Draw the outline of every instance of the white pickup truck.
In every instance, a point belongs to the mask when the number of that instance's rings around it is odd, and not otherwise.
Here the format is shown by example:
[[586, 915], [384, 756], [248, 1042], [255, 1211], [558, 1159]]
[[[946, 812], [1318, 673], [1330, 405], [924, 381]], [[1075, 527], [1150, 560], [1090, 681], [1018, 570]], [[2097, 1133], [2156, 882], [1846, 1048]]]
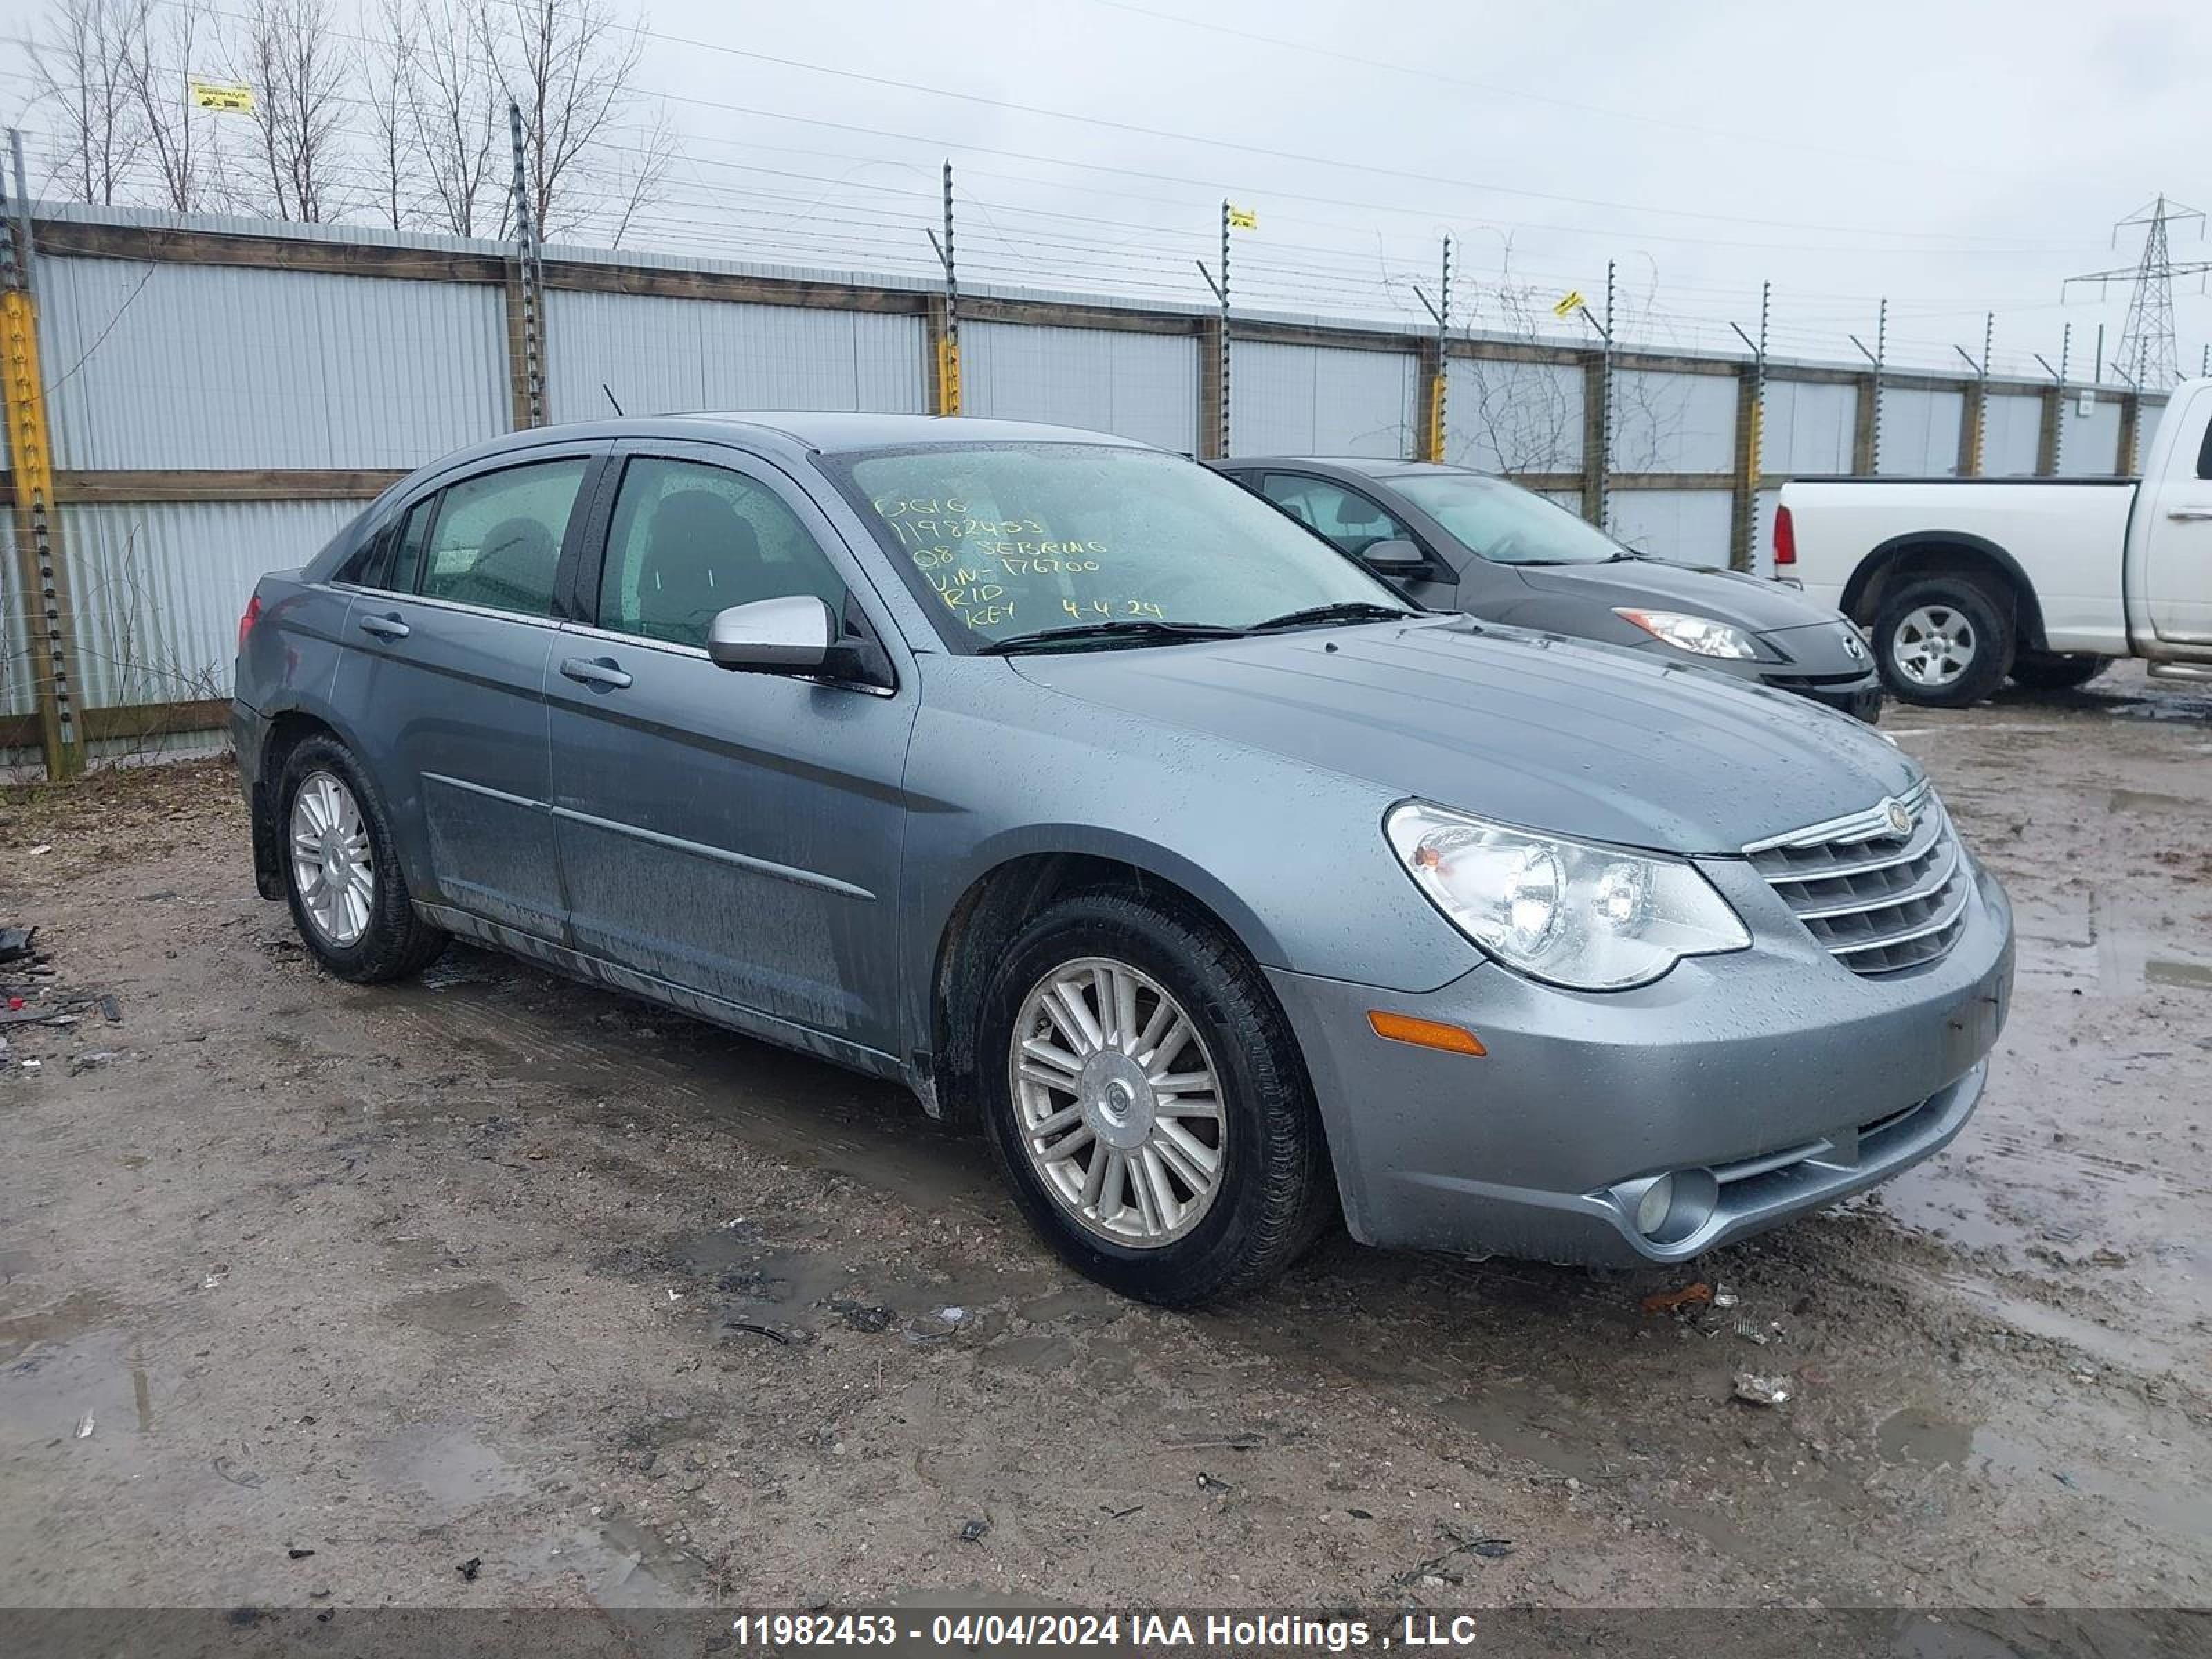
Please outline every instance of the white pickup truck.
[[2179, 385], [2156, 428], [2142, 478], [1804, 478], [1784, 484], [1773, 529], [1776, 575], [1841, 611], [1867, 632], [1888, 690], [1906, 702], [1960, 708], [1988, 696], [2008, 675], [2022, 685], [2049, 690], [2083, 684], [2119, 655], [2148, 659], [2153, 676], [2212, 683], [2212, 379]]

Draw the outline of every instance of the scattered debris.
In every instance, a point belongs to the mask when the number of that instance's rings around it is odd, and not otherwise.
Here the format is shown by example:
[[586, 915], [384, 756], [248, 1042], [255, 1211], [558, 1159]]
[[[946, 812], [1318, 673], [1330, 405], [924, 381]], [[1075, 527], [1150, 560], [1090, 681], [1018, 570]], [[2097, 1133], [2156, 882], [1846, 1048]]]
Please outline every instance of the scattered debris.
[[1204, 1471], [1200, 1471], [1196, 1477], [1196, 1483], [1200, 1490], [1223, 1492], [1232, 1490], [1231, 1484], [1222, 1480]]
[[1772, 1340], [1771, 1334], [1753, 1318], [1738, 1318], [1733, 1328], [1735, 1334], [1745, 1340], [1765, 1346]]
[[122, 1007], [119, 998], [113, 993], [100, 994], [98, 1000], [98, 1006], [104, 1018], [110, 1023], [120, 1023], [123, 1018]]
[[1243, 1451], [1262, 1447], [1267, 1443], [1266, 1437], [1255, 1432], [1246, 1431], [1226, 1435], [1212, 1434], [1196, 1434], [1168, 1437], [1161, 1443], [1182, 1449], [1218, 1448]]
[[963, 1307], [957, 1305], [950, 1305], [939, 1309], [937, 1317], [948, 1325], [957, 1325], [968, 1318], [967, 1310]]
[[1712, 1299], [1712, 1305], [1717, 1309], [1725, 1310], [1737, 1306], [1741, 1299], [1738, 1293], [1725, 1285], [1715, 1286]]
[[114, 1050], [98, 1050], [73, 1054], [70, 1060], [70, 1072], [74, 1075], [94, 1069], [119, 1057]]
[[52, 850], [51, 843], [40, 843], [27, 848], [27, 856], [44, 855]]
[[1734, 1376], [1733, 1391], [1735, 1399], [1762, 1407], [1778, 1407], [1789, 1400], [1791, 1391], [1785, 1378], [1778, 1376], [1764, 1376], [1747, 1372], [1739, 1372]]
[[963, 1542], [978, 1543], [991, 1531], [991, 1522], [983, 1517], [966, 1520], [959, 1528], [959, 1537]]
[[248, 1489], [259, 1487], [264, 1478], [258, 1473], [240, 1468], [225, 1454], [216, 1456], [210, 1463], [214, 1472], [230, 1484]]
[[465, 1582], [476, 1582], [482, 1565], [481, 1557], [472, 1557], [458, 1565], [456, 1570]]
[[1128, 1518], [1142, 1511], [1145, 1506], [1141, 1504], [1117, 1510], [1105, 1505], [1101, 1506], [1102, 1512], [1106, 1513], [1110, 1519], [1118, 1520]]
[[289, 1559], [295, 1561], [313, 1557], [317, 1552], [312, 1548], [291, 1547], [287, 1551]]
[[773, 1327], [756, 1322], [741, 1321], [732, 1322], [730, 1328], [732, 1331], [759, 1335], [783, 1346], [791, 1346], [796, 1339], [789, 1333]]
[[88, 1412], [82, 1415], [76, 1426], [74, 1437], [80, 1440], [90, 1437], [94, 1431], [95, 1421], [94, 1414]]
[[839, 1316], [849, 1328], [866, 1333], [879, 1333], [888, 1328], [896, 1317], [892, 1310], [883, 1305], [864, 1304], [849, 1298], [834, 1298], [821, 1305]]
[[216, 1264], [209, 1269], [198, 1287], [203, 1291], [210, 1291], [219, 1287], [227, 1279], [229, 1270], [228, 1264]]
[[1643, 1298], [1642, 1307], [1648, 1314], [1676, 1311], [1684, 1308], [1711, 1303], [1714, 1294], [1711, 1285], [1703, 1281], [1697, 1281], [1675, 1291], [1658, 1292]]
[[1354, 1507], [1346, 1509], [1346, 1513], [1353, 1519], [1363, 1521], [1370, 1521], [1374, 1519], [1372, 1513], [1362, 1508]]
[[0, 927], [0, 963], [14, 963], [33, 954], [32, 942], [38, 930], [36, 926], [27, 927]]
[[1500, 1559], [1512, 1553], [1513, 1540], [1468, 1531], [1447, 1522], [1438, 1522], [1437, 1531], [1448, 1547], [1439, 1553], [1392, 1577], [1391, 1582], [1402, 1588], [1417, 1586], [1432, 1589], [1461, 1585], [1464, 1579], [1452, 1569], [1455, 1561], [1468, 1555], [1484, 1559]]

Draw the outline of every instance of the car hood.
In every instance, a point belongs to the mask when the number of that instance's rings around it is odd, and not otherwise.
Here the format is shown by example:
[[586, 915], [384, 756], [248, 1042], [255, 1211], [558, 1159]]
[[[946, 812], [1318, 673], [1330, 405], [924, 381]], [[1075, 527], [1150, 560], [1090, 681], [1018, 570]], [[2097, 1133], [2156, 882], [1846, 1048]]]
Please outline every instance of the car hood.
[[[1102, 708], [1194, 731], [1527, 828], [1630, 846], [1691, 854], [1734, 854], [1747, 843], [1861, 811], [1917, 783], [1918, 766], [1865, 726], [1798, 699], [1645, 653], [1453, 617], [1127, 650], [1020, 655], [1008, 659], [1027, 680]], [[1281, 822], [1260, 818], [1255, 834], [1282, 833]]]
[[1758, 634], [1838, 621], [1837, 612], [1777, 583], [1741, 573], [1691, 568], [1654, 560], [1632, 560], [1575, 566], [1518, 566], [1517, 571], [1532, 588], [1577, 596], [1603, 605], [1672, 610], [1708, 617]]

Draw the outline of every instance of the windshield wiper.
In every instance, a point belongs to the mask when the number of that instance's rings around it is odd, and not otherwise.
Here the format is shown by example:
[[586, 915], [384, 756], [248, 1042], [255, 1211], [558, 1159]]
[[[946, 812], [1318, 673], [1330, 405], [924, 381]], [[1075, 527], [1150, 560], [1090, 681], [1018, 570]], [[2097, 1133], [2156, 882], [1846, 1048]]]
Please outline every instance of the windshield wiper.
[[1364, 601], [1332, 603], [1307, 608], [1269, 618], [1251, 626], [1248, 632], [1258, 633], [1323, 623], [1410, 619], [1426, 613]]
[[976, 647], [977, 654], [1001, 654], [1028, 650], [1055, 648], [1062, 644], [1097, 641], [1166, 641], [1242, 637], [1245, 629], [1213, 624], [1176, 623], [1131, 618], [1100, 622], [1022, 634], [991, 641]]

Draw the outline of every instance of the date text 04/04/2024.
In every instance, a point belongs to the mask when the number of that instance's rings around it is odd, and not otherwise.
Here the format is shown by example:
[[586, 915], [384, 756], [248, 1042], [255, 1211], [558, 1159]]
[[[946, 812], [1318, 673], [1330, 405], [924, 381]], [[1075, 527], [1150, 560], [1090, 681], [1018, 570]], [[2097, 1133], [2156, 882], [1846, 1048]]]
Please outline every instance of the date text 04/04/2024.
[[1401, 1614], [1396, 1623], [1293, 1613], [1096, 1613], [993, 1610], [988, 1612], [939, 1613], [910, 1626], [890, 1613], [748, 1613], [735, 1618], [732, 1631], [741, 1642], [799, 1646], [890, 1646], [901, 1641], [969, 1650], [1007, 1647], [1109, 1647], [1127, 1643], [1147, 1646], [1249, 1649], [1344, 1653], [1351, 1650], [1463, 1647], [1477, 1639], [1476, 1620], [1472, 1615]]

